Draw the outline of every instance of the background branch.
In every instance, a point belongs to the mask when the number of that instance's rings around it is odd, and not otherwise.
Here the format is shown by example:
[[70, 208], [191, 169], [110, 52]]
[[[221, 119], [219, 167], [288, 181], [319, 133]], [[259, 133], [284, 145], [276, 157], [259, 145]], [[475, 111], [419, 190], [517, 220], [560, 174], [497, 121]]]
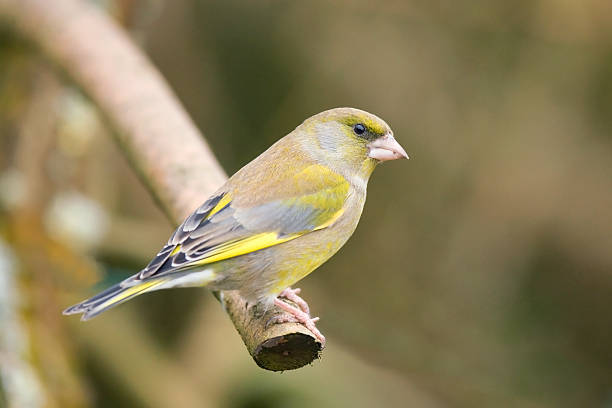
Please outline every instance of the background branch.
[[[0, 0], [0, 18], [9, 22], [10, 26], [33, 42], [87, 94], [108, 120], [121, 148], [156, 200], [173, 223], [177, 224], [211, 194], [225, 180], [226, 176], [199, 132], [159, 73], [142, 53], [113, 21], [88, 2], [73, 0]], [[221, 297], [225, 308], [257, 364], [269, 370], [285, 370], [298, 368], [313, 361], [320, 351], [320, 345], [306, 328], [296, 322], [265, 326], [272, 314], [281, 312], [276, 308], [263, 315], [256, 314], [257, 308], [247, 308], [244, 300], [234, 292], [224, 292]]]

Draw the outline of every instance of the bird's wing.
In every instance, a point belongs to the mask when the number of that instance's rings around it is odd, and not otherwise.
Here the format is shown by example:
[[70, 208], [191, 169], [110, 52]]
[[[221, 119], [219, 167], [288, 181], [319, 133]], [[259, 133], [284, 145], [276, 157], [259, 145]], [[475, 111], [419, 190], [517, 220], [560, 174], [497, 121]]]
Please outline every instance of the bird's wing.
[[[255, 197], [241, 197], [241, 191], [230, 186], [227, 190], [211, 198], [186, 219], [154, 259], [134, 278], [142, 280], [243, 255], [288, 241], [310, 232], [322, 229], [334, 223], [344, 213], [344, 205], [349, 193], [349, 183], [344, 177], [319, 164], [312, 164], [301, 170], [282, 177], [269, 177], [274, 185], [264, 182], [259, 184], [260, 191], [265, 192]], [[270, 195], [281, 196], [273, 200], [265, 199]], [[275, 190], [278, 194], [268, 194]], [[286, 194], [287, 190], [294, 194]]]

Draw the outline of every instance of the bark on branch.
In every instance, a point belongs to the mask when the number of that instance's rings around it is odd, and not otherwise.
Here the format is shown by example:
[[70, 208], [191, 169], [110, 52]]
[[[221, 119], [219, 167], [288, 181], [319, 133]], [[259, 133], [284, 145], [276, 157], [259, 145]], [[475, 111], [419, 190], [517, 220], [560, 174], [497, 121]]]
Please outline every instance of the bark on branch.
[[[105, 116], [113, 129], [118, 142], [134, 168], [172, 222], [177, 224], [200, 204], [225, 180], [226, 176], [199, 132], [159, 73], [142, 53], [113, 21], [88, 2], [77, 0], [0, 0], [0, 17], [10, 27], [34, 43], [86, 93]], [[252, 357], [261, 368], [278, 371], [298, 368], [313, 361], [319, 354], [321, 346], [310, 331], [300, 324], [292, 323], [275, 324], [268, 327], [267, 323], [272, 315], [281, 311], [275, 308], [264, 315], [257, 314], [257, 307], [247, 308], [245, 302], [236, 292], [223, 292], [220, 298]]]

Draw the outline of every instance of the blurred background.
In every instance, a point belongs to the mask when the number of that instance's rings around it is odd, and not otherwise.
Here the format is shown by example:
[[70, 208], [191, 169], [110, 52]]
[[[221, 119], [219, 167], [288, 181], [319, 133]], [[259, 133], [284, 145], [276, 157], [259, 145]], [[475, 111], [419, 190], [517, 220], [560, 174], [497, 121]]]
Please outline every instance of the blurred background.
[[412, 160], [385, 164], [373, 176], [361, 225], [343, 250], [300, 284], [329, 342], [322, 359], [310, 366], [282, 374], [263, 371], [254, 364], [228, 318], [206, 289], [165, 290], [143, 296], [86, 324], [60, 314], [62, 309], [141, 269], [173, 230], [125, 161], [95, 108], [28, 44], [0, 24], [0, 407], [362, 407], [385, 406], [443, 407], [612, 407], [612, 3], [598, 0], [568, 1], [314, 1], [108, 0], [98, 4], [125, 27], [161, 71], [207, 139], [227, 173], [233, 173], [312, 114], [336, 106], [352, 106], [376, 113], [389, 123]]

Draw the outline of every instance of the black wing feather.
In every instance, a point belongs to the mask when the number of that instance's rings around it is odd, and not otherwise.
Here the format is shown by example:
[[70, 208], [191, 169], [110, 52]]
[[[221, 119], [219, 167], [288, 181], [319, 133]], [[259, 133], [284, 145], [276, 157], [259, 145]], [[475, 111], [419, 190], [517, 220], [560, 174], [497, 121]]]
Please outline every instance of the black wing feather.
[[148, 278], [157, 273], [169, 258], [172, 251], [189, 237], [190, 233], [198, 227], [203, 221], [207, 223], [207, 216], [216, 205], [220, 202], [224, 195], [223, 193], [210, 198], [204, 203], [183, 222], [175, 231], [166, 244], [144, 269], [135, 278], [141, 280]]

